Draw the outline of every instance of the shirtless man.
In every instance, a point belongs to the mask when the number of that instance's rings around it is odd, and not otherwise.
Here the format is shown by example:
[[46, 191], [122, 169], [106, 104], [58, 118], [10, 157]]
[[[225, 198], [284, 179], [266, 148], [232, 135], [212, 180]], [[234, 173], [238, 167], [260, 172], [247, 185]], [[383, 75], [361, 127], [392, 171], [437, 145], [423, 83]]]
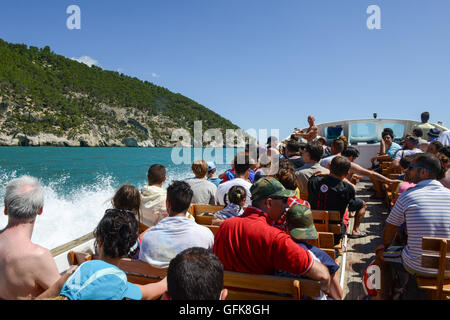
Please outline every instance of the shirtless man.
[[6, 227], [0, 234], [0, 299], [14, 300], [35, 298], [57, 282], [60, 277], [55, 263], [49, 250], [30, 242], [37, 215], [42, 215], [44, 197], [42, 188], [36, 178], [25, 176], [9, 181], [5, 193], [5, 207], [4, 212], [8, 217], [8, 223]]
[[309, 128], [304, 129], [300, 130], [296, 130], [295, 135], [303, 138], [307, 140], [307, 142], [311, 142], [315, 140], [317, 138], [319, 131], [318, 127], [314, 124], [315, 119], [314, 116], [310, 115], [308, 117]]

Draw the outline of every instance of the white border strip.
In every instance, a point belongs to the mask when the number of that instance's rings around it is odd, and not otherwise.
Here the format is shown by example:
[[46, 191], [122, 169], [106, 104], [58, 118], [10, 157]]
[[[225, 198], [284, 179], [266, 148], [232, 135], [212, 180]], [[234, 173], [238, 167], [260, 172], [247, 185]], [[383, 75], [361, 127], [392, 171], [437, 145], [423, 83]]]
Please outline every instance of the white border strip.
[[340, 286], [344, 289], [343, 285], [344, 285], [345, 274], [346, 264], [347, 246], [347, 238], [348, 240], [347, 234], [345, 234], [344, 239], [343, 245], [342, 246], [345, 251], [343, 253], [342, 264], [341, 269]]

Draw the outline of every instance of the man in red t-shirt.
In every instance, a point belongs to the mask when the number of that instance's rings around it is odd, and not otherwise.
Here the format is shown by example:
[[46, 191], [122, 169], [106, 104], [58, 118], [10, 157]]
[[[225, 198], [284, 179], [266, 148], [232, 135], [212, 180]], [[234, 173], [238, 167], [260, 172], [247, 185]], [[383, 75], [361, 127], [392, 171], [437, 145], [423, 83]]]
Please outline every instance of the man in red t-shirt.
[[272, 226], [273, 222], [278, 221], [288, 207], [287, 199], [295, 195], [295, 191], [285, 189], [275, 178], [260, 178], [250, 189], [252, 196], [252, 206], [249, 206], [241, 216], [225, 220], [221, 225], [215, 237], [214, 252], [221, 261], [225, 270], [258, 274], [265, 274], [274, 275], [276, 270], [281, 270], [299, 275], [303, 275], [315, 280], [321, 281], [323, 291], [328, 291], [330, 283], [330, 275], [327, 267], [312, 258], [309, 252], [296, 244], [288, 234]]

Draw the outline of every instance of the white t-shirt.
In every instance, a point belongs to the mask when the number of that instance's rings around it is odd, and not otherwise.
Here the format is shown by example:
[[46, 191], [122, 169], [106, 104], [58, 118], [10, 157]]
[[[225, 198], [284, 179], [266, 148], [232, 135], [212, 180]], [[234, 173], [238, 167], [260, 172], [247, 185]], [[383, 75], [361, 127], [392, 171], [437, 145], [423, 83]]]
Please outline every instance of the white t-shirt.
[[230, 180], [220, 184], [217, 189], [216, 198], [217, 202], [221, 205], [225, 205], [224, 201], [224, 197], [225, 195], [231, 188], [232, 187], [236, 185], [241, 186], [245, 188], [247, 194], [246, 199], [245, 206], [249, 206], [252, 204], [251, 200], [251, 196], [250, 189], [252, 185], [250, 182], [241, 178], [236, 178], [232, 180]]
[[338, 155], [333, 155], [329, 156], [320, 160], [319, 164], [321, 165], [319, 166], [325, 167], [323, 168], [329, 169], [329, 165], [333, 159], [333, 158], [337, 156]]
[[421, 262], [421, 255], [427, 252], [422, 249], [422, 237], [429, 237], [450, 238], [450, 190], [446, 188], [436, 180], [422, 180], [414, 187], [409, 189], [401, 194], [395, 204], [386, 220], [387, 223], [399, 227], [406, 222], [406, 226], [408, 233], [407, 243], [402, 252], [402, 262], [412, 270], [431, 275], [436, 275], [435, 270], [422, 267]]
[[450, 146], [450, 130], [448, 130], [444, 132], [439, 136], [438, 141], [439, 141], [445, 146]]
[[161, 220], [157, 225], [153, 227], [144, 234], [141, 244], [139, 255], [139, 260], [146, 262], [156, 267], [163, 268], [168, 267], [170, 262], [177, 254], [186, 249], [193, 247], [201, 247], [212, 251], [214, 243], [214, 235], [209, 229], [185, 217], [167, 217]]
[[412, 155], [419, 153], [423, 153], [423, 151], [417, 148], [416, 149], [410, 150], [399, 150], [396, 154], [394, 159], [400, 159], [407, 156]]

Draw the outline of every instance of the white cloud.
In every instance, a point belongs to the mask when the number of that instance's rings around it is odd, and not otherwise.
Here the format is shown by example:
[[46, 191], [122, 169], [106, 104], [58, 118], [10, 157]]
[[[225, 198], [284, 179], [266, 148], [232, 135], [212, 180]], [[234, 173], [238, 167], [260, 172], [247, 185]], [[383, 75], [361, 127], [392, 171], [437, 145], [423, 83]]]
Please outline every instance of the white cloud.
[[99, 65], [98, 61], [88, 56], [81, 56], [83, 57], [75, 58], [76, 57], [71, 58], [71, 59], [87, 65], [90, 67], [93, 65], [98, 66], [100, 66]]
[[158, 78], [161, 76], [159, 75], [154, 72], [153, 71], [151, 75], [153, 76], [151, 77]]
[[123, 68], [119, 68], [118, 67], [117, 72], [122, 73], [125, 71]]

